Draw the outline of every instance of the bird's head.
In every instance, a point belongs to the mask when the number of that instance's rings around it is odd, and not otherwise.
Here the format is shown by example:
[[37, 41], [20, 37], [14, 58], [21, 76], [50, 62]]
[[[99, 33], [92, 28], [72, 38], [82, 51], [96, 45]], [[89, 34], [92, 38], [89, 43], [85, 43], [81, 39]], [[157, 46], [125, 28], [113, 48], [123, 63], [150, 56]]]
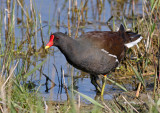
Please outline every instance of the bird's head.
[[47, 44], [45, 47], [45, 49], [47, 49], [51, 47], [52, 46], [58, 46], [60, 42], [61, 44], [63, 39], [64, 41], [64, 39], [67, 35], [63, 33], [59, 32], [55, 32], [57, 33], [51, 33], [49, 42]]

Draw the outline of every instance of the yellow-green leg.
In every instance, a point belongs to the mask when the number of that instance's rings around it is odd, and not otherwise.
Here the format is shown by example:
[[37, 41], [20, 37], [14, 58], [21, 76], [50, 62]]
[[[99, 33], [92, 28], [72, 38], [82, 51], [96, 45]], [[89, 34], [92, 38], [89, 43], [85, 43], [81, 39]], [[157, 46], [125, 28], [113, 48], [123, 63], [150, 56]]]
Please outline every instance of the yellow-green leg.
[[101, 92], [101, 96], [103, 96], [106, 83], [106, 77], [108, 76], [104, 75], [104, 80]]

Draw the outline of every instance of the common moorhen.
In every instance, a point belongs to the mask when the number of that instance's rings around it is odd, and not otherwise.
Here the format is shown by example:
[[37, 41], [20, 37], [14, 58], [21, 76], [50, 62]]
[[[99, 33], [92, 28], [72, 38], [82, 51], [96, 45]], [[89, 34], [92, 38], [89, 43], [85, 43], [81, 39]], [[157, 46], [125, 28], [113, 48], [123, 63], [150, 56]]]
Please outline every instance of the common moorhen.
[[[117, 67], [119, 63], [123, 58], [125, 54], [126, 49], [131, 47], [135, 45], [139, 42], [140, 42], [142, 38], [139, 34], [129, 31], [125, 31], [123, 25], [121, 25], [118, 32], [106, 31], [94, 31], [83, 34], [76, 39], [74, 39], [63, 33], [59, 32], [58, 32], [51, 34], [49, 43], [46, 45], [45, 49], [50, 48], [48, 47], [55, 46], [59, 48], [59, 49], [64, 55], [69, 63], [78, 69], [79, 69], [85, 72], [90, 73], [91, 79], [91, 83], [95, 86], [97, 90], [101, 91], [101, 87], [98, 81], [98, 76], [96, 76], [101, 74], [104, 75], [104, 79], [108, 73], [112, 71]], [[106, 85], [103, 85], [101, 94], [103, 95], [104, 87]]]

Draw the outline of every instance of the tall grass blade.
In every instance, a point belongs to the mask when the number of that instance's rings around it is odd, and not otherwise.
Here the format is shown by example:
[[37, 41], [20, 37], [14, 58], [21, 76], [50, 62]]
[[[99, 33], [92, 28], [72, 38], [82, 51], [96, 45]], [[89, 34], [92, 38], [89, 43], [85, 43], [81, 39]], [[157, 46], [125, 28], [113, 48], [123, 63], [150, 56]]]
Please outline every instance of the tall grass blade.
[[22, 94], [24, 92], [22, 87], [20, 86], [22, 85], [17, 84], [17, 83], [14, 79], [13, 81], [15, 85], [16, 85], [18, 89], [16, 90], [19, 90]]
[[[14, 107], [14, 110], [18, 109], [19, 111], [20, 113], [20, 111], [29, 112], [27, 109], [25, 109], [16, 103], [12, 101], [11, 102], [11, 106]], [[14, 113], [18, 113], [16, 112], [11, 112]]]
[[[156, 0], [153, 1], [155, 2], [152, 2], [151, 9], [152, 7], [151, 14], [152, 14], [155, 8], [158, 3], [159, 0], [154, 1]], [[154, 0], [150, 0], [152, 1]]]
[[151, 25], [151, 30], [150, 34], [152, 34], [155, 29], [155, 23], [153, 23], [152, 27]]
[[12, 103], [11, 101], [11, 113], [16, 113], [16, 110], [13, 104]]
[[118, 83], [112, 80], [107, 77], [106, 78], [107, 80], [119, 87], [123, 90], [127, 92], [127, 89]]
[[26, 78], [33, 73], [43, 65], [47, 60], [48, 59], [45, 60], [39, 64], [32, 70], [26, 74], [25, 73], [24, 78]]
[[145, 89], [145, 85], [144, 80], [141, 74], [139, 73], [138, 72], [129, 61], [127, 61], [128, 63], [131, 67], [139, 81], [141, 82]]
[[88, 96], [81, 93], [75, 90], [73, 90], [74, 92], [79, 94], [81, 96], [89, 101], [95, 105], [99, 106], [99, 107], [103, 108], [105, 107], [90, 97], [88, 97]]

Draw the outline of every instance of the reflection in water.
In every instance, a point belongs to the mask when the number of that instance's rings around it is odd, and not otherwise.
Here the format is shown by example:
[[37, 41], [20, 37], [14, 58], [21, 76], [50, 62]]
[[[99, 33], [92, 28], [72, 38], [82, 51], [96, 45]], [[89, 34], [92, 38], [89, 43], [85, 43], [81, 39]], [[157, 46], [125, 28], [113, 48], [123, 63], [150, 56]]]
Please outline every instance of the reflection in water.
[[[45, 74], [44, 73], [42, 74], [46, 77], [46, 81], [45, 83], [46, 89], [45, 91], [47, 94], [49, 90], [53, 88], [56, 84]], [[48, 81], [50, 81], [52, 85], [50, 86], [52, 87], [48, 88]]]
[[[18, 0], [21, 2], [15, 4], [15, 18], [17, 21], [17, 25], [15, 22], [15, 30], [12, 36], [16, 38], [11, 39], [15, 41], [15, 50], [14, 54], [16, 59], [21, 59], [20, 67], [25, 67], [22, 73], [22, 77], [26, 72], [28, 72], [39, 64], [45, 59], [48, 61], [38, 70], [33, 74], [27, 78], [29, 84], [34, 83], [37, 89], [41, 85], [39, 90], [43, 96], [48, 97], [52, 94], [51, 99], [56, 100], [65, 100], [70, 97], [68, 95], [71, 93], [69, 89], [73, 87], [84, 94], [94, 98], [96, 96], [94, 86], [92, 86], [88, 77], [88, 74], [76, 69], [72, 69], [72, 66], [69, 65], [64, 57], [57, 48], [53, 48], [48, 51], [44, 50], [44, 46], [49, 39], [50, 33], [58, 31], [64, 32], [68, 32], [68, 22], [70, 22], [71, 35], [73, 38], [77, 35], [83, 34], [85, 32], [99, 30], [105, 31], [108, 30], [115, 30], [115, 25], [119, 26], [122, 22], [124, 17], [126, 21], [129, 26], [133, 22], [126, 19], [138, 14], [141, 13], [142, 5], [141, 1], [137, 0], [119, 0], [115, 1], [109, 0], [84, 0], [79, 0], [76, 2], [73, 0], [71, 0], [70, 9], [68, 0], [52, 0], [36, 0], [32, 4], [27, 0]], [[112, 95], [115, 91], [112, 89], [115, 85], [107, 83], [104, 99], [111, 99]], [[10, 28], [10, 21], [8, 20], [7, 26], [2, 25], [2, 29], [3, 35], [7, 36], [7, 32], [9, 32]], [[1, 3], [1, 12], [4, 12], [4, 8], [6, 7], [6, 3]], [[115, 92], [122, 92], [118, 88]], [[68, 18], [68, 10], [69, 9], [70, 15]], [[62, 73], [64, 69], [64, 79]], [[6, 27], [8, 31], [4, 31]], [[23, 83], [27, 82], [24, 79]], [[63, 84], [65, 79], [65, 85]]]

